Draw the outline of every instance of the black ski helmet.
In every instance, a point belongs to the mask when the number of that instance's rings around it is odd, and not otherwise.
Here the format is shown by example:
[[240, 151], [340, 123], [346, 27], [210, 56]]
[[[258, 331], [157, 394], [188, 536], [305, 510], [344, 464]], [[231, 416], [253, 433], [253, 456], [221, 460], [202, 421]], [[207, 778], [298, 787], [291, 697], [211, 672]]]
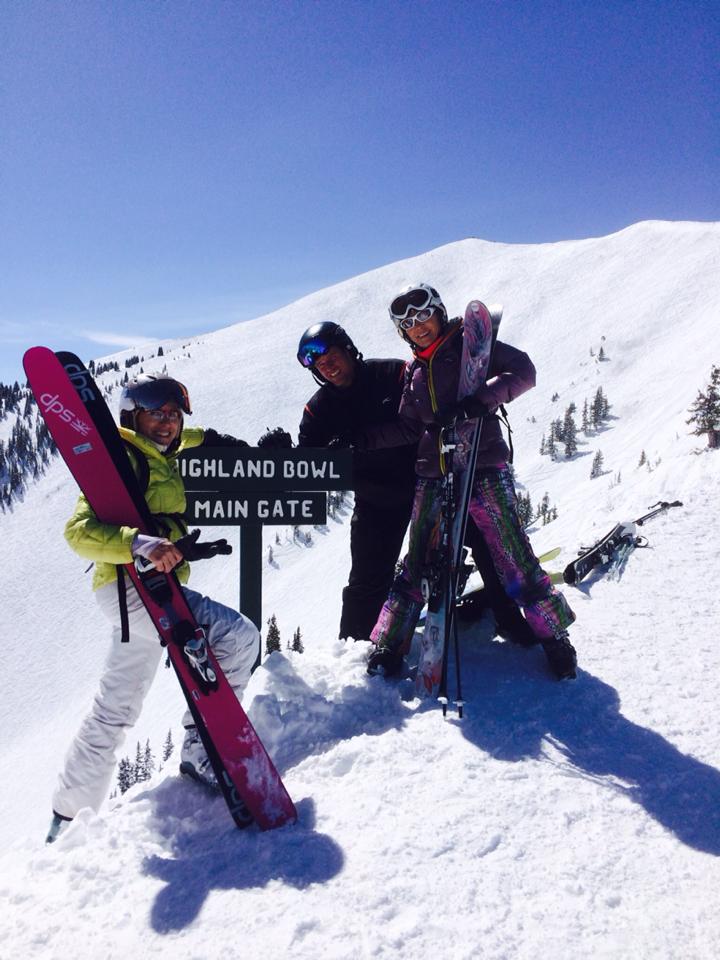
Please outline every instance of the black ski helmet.
[[402, 326], [402, 322], [406, 319], [410, 310], [417, 311], [430, 308], [439, 312], [440, 316], [440, 331], [444, 331], [448, 323], [448, 316], [446, 308], [437, 290], [428, 284], [424, 283], [418, 283], [407, 287], [391, 301], [389, 308], [389, 314], [398, 332], [403, 338], [415, 350], [415, 346], [406, 333]]
[[178, 406], [182, 413], [190, 415], [192, 412], [187, 389], [183, 384], [166, 374], [140, 374], [126, 382], [122, 389], [119, 405], [121, 426], [135, 430], [137, 412], [144, 410], [158, 409], [168, 402], [173, 402]]
[[333, 346], [337, 346], [348, 351], [353, 360], [361, 360], [362, 356], [343, 327], [333, 321], [324, 321], [310, 326], [303, 334], [300, 340], [297, 353], [297, 359], [302, 366], [310, 370], [317, 382], [321, 384], [328, 382], [315, 368], [315, 364], [318, 358], [322, 356]]

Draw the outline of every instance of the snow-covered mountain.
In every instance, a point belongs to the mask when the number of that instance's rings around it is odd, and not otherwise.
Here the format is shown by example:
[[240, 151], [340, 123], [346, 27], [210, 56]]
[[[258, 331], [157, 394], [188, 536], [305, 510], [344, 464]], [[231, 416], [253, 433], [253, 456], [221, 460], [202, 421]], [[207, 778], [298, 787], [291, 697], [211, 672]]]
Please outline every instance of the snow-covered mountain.
[[[0, 626], [6, 649], [0, 749], [3, 763], [0, 954], [28, 957], [215, 956], [366, 957], [530, 958], [712, 958], [720, 938], [720, 739], [715, 685], [720, 665], [717, 625], [720, 453], [707, 451], [686, 425], [688, 407], [720, 358], [720, 224], [646, 222], [604, 238], [539, 245], [510, 245], [467, 239], [353, 278], [265, 316], [191, 340], [163, 343], [168, 370], [188, 385], [197, 421], [254, 441], [269, 425], [295, 429], [314, 382], [294, 359], [299, 335], [314, 321], [342, 322], [366, 356], [408, 355], [387, 317], [387, 302], [398, 289], [421, 278], [435, 284], [454, 314], [473, 296], [506, 306], [501, 337], [529, 352], [538, 369], [538, 386], [510, 406], [518, 481], [537, 504], [546, 491], [559, 519], [531, 531], [537, 552], [560, 545], [557, 568], [618, 520], [635, 518], [660, 499], [682, 499], [684, 506], [648, 524], [649, 549], [634, 552], [620, 581], [595, 578], [565, 592], [579, 617], [572, 631], [581, 669], [576, 683], [559, 684], [549, 677], [542, 653], [490, 640], [487, 623], [468, 628], [463, 635], [466, 720], [443, 720], [437, 707], [414, 700], [411, 686], [364, 676], [364, 646], [335, 640], [348, 559], [348, 511], [305, 547], [268, 528], [275, 564], [264, 568], [264, 620], [276, 613], [284, 644], [300, 625], [306, 653], [274, 654], [253, 677], [246, 702], [301, 811], [298, 826], [265, 834], [235, 831], [223, 805], [177, 777], [173, 759], [150, 781], [109, 802], [98, 817], [82, 815], [54, 847], [43, 847], [50, 795], [61, 757], [95, 690], [108, 630], [90, 597], [89, 575], [61, 538], [77, 492], [59, 461], [0, 522], [4, 555]], [[579, 412], [600, 386], [611, 405], [611, 419], [565, 463], [539, 455], [541, 438], [572, 402]], [[126, 752], [149, 738], [157, 752], [170, 728], [177, 743], [182, 705], [171, 671], [160, 671]], [[231, 604], [237, 603], [237, 557], [197, 565], [192, 584]], [[590, 464], [599, 448], [606, 474], [590, 480]]]

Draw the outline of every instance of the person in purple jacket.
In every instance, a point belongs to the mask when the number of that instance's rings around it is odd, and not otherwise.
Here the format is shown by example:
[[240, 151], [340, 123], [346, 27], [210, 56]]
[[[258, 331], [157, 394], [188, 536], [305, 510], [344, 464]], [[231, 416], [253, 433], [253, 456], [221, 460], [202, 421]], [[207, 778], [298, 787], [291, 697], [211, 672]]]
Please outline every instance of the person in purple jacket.
[[441, 450], [440, 436], [443, 425], [456, 418], [484, 416], [477, 465], [470, 498], [468, 521], [483, 538], [495, 570], [508, 596], [522, 609], [527, 623], [545, 650], [551, 668], [559, 679], [574, 678], [577, 659], [566, 629], [576, 618], [562, 594], [556, 591], [537, 560], [518, 515], [516, 493], [508, 462], [509, 453], [495, 410], [535, 386], [535, 369], [528, 355], [498, 339], [495, 346], [487, 382], [472, 397], [456, 402], [463, 340], [462, 318], [448, 319], [446, 308], [435, 288], [423, 283], [406, 290], [392, 301], [389, 313], [400, 335], [408, 342], [415, 356], [407, 372], [397, 421], [369, 428], [356, 438], [358, 446], [371, 449], [419, 440], [416, 465], [417, 483], [411, 519], [408, 553], [403, 560], [370, 638], [375, 646], [368, 659], [368, 673], [389, 676], [399, 673], [424, 603], [421, 592], [421, 580], [439, 538], [444, 460]]

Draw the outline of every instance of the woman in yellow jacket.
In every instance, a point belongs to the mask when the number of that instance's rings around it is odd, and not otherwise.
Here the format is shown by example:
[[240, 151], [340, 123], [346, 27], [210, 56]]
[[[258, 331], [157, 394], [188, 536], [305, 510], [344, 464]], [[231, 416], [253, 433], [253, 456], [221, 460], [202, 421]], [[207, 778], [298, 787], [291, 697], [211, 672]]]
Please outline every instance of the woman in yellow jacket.
[[[75, 552], [95, 563], [93, 586], [99, 607], [112, 624], [111, 646], [97, 693], [90, 709], [71, 745], [53, 797], [54, 825], [71, 820], [81, 808], [89, 807], [97, 811], [108, 792], [119, 746], [137, 718], [163, 652], [157, 633], [133, 585], [121, 567], [139, 555], [151, 561], [156, 569], [165, 572], [175, 571], [181, 583], [186, 583], [191, 569], [176, 542], [188, 534], [182, 515], [186, 506], [184, 486], [178, 470], [177, 455], [185, 448], [203, 445], [247, 446], [246, 442], [199, 428], [184, 429], [184, 414], [192, 413], [185, 386], [167, 376], [142, 374], [124, 386], [120, 403], [121, 433], [145, 491], [145, 499], [164, 536], [148, 536], [131, 527], [100, 523], [82, 494], [65, 530], [66, 538]], [[246, 686], [259, 650], [259, 634], [254, 624], [235, 611], [184, 586], [184, 591], [195, 618], [206, 627], [209, 644], [239, 700]], [[182, 718], [186, 733], [181, 755], [181, 771], [211, 786], [215, 780], [189, 711]], [[123, 629], [123, 605], [127, 611], [126, 629]]]

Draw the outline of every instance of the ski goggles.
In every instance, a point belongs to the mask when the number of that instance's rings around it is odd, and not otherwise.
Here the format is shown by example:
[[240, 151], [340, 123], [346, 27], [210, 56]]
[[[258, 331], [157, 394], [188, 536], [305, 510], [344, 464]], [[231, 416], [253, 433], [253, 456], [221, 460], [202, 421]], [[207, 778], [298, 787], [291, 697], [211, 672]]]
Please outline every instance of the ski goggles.
[[299, 361], [304, 368], [311, 368], [315, 364], [317, 360], [328, 352], [332, 345], [323, 340], [311, 340], [303, 344], [297, 355]]
[[396, 297], [391, 303], [389, 311], [394, 321], [398, 324], [408, 317], [409, 310], [420, 311], [431, 306], [439, 306], [441, 302], [439, 296], [436, 291], [429, 287], [419, 286], [403, 293]]
[[192, 414], [187, 388], [178, 381], [172, 380], [158, 379], [133, 387], [132, 398], [136, 406], [148, 410], [156, 410], [169, 402], [175, 403], [185, 414]]

